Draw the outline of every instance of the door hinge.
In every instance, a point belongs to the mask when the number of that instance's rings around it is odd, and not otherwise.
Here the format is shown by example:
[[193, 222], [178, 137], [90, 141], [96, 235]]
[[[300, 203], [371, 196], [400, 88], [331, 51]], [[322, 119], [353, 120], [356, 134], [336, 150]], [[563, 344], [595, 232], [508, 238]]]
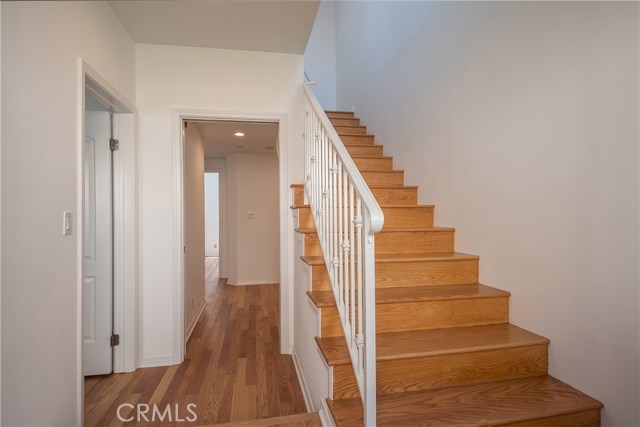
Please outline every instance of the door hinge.
[[111, 151], [118, 151], [119, 149], [119, 141], [118, 139], [110, 138], [109, 141], [109, 146]]
[[119, 334], [113, 334], [110, 339], [110, 343], [111, 347], [114, 347], [119, 345], [120, 339]]

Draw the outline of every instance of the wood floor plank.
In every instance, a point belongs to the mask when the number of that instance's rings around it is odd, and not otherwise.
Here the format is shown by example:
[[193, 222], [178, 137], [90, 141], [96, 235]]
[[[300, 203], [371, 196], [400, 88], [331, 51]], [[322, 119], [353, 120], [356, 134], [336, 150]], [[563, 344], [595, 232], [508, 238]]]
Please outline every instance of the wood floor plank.
[[[85, 427], [121, 425], [117, 417], [118, 406], [124, 403], [131, 405], [141, 404], [156, 405], [163, 411], [167, 405], [179, 405], [181, 417], [187, 416], [186, 404], [196, 404], [197, 424], [202, 425], [254, 419], [263, 419], [306, 413], [305, 404], [291, 357], [280, 354], [279, 319], [279, 284], [274, 284], [239, 287], [228, 285], [222, 280], [211, 288], [206, 307], [189, 340], [184, 364], [165, 367], [139, 369], [134, 373], [105, 375], [85, 378]], [[129, 425], [174, 427], [175, 422], [150, 423], [143, 420], [139, 423], [133, 422]], [[128, 405], [120, 414], [133, 413]]]

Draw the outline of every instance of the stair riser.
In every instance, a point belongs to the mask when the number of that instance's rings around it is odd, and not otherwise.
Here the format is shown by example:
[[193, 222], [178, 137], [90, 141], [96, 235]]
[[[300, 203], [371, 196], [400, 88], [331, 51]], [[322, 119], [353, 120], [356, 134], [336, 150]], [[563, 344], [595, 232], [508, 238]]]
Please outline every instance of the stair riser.
[[[384, 207], [382, 208], [385, 219], [384, 222], [384, 227], [433, 227], [433, 207], [427, 206], [417, 206], [415, 207]], [[299, 208], [298, 216], [300, 228], [315, 228], [315, 223], [309, 206], [304, 206]]]
[[402, 262], [376, 263], [376, 288], [407, 286], [460, 284], [469, 284], [478, 282], [478, 259], [472, 259], [468, 260], [423, 261], [409, 262]]
[[375, 239], [375, 250], [376, 254], [411, 253], [445, 253], [454, 251], [454, 231], [448, 231], [422, 232], [411, 231], [407, 232], [391, 232], [378, 234]]
[[[371, 144], [351, 145], [346, 146], [347, 150], [351, 156], [361, 155], [372, 156], [383, 156], [383, 145], [375, 145]], [[343, 140], [344, 143], [347, 144], [347, 142]]]
[[363, 135], [340, 135], [340, 139], [342, 140], [343, 144], [352, 144], [373, 145], [374, 143], [374, 135], [367, 135], [361, 134]]
[[345, 134], [352, 135], [356, 134], [357, 135], [366, 135], [366, 126], [334, 126], [334, 128], [339, 135]]
[[352, 112], [326, 112], [327, 116], [331, 119], [332, 118], [352, 118], [354, 117], [354, 113]]
[[404, 171], [393, 171], [389, 172], [361, 172], [362, 175], [366, 182], [369, 186], [374, 185], [404, 185]]
[[[371, 190], [378, 203], [381, 205], [416, 205], [418, 200], [417, 191], [417, 187], [400, 187], [398, 188], [372, 188]], [[301, 186], [292, 187], [293, 199], [293, 205], [304, 205], [304, 188]]]
[[358, 118], [330, 118], [330, 120], [333, 126], [359, 126], [360, 124], [360, 119]]
[[[377, 361], [377, 393], [387, 394], [473, 384], [546, 375], [548, 366], [547, 344], [444, 355], [400, 360]], [[333, 389], [334, 399], [339, 399], [359, 397], [358, 389], [351, 365], [340, 365], [333, 368]]]
[[304, 203], [304, 187], [300, 186], [295, 186], [297, 187], [292, 187], [293, 199], [293, 205], [296, 206], [303, 205]]
[[352, 158], [359, 170], [382, 171], [388, 171], [393, 169], [393, 159], [384, 157], [372, 159], [370, 158], [356, 158]]
[[377, 189], [375, 188], [371, 189], [374, 196], [380, 205], [416, 205], [418, 200], [417, 193], [417, 188], [409, 187], [411, 188]]
[[[376, 235], [375, 242], [375, 254], [381, 254], [404, 253], [435, 253], [452, 252], [454, 247], [454, 233], [451, 231], [440, 231], [436, 232], [384, 232]], [[305, 238], [305, 256], [321, 256], [322, 254], [320, 243], [316, 233], [311, 234], [307, 234]]]
[[[408, 331], [481, 325], [500, 324], [508, 322], [508, 297], [497, 297], [493, 298], [474, 298], [450, 300], [407, 302], [376, 304], [376, 333]], [[321, 329], [322, 337], [331, 336], [343, 336], [343, 331], [336, 307], [321, 308]]]
[[[469, 260], [427, 261], [416, 262], [376, 263], [376, 288], [383, 288], [409, 286], [464, 284], [478, 283], [478, 258]], [[312, 290], [331, 290], [328, 274], [324, 265], [313, 265], [312, 270]]]

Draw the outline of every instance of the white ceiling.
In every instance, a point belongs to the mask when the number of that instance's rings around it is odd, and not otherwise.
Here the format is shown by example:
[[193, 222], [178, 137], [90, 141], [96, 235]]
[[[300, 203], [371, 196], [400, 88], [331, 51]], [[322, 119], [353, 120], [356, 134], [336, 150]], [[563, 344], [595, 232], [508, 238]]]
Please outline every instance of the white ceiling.
[[[228, 121], [202, 122], [188, 121], [189, 126], [196, 126], [202, 135], [204, 140], [204, 149], [206, 158], [220, 158], [232, 153], [257, 153], [276, 154], [277, 150], [278, 136], [278, 123], [272, 123], [248, 122]], [[234, 135], [237, 131], [246, 134], [242, 137], [238, 137]]]
[[178, 1], [160, 0], [146, 0], [118, 1], [109, 1], [109, 3], [135, 42], [142, 43], [259, 51], [302, 54], [306, 47], [319, 4], [319, 0], [182, 0]]

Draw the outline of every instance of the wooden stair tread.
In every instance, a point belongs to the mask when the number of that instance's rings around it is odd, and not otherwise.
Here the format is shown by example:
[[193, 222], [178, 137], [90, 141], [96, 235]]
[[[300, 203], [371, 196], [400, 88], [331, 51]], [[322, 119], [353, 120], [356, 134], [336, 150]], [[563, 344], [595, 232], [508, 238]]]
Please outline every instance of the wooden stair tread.
[[[376, 263], [401, 262], [432, 261], [464, 260], [479, 259], [479, 256], [455, 252], [449, 253], [420, 253], [412, 254], [408, 253], [382, 254], [376, 254]], [[324, 258], [320, 256], [301, 256], [300, 258], [309, 265], [320, 265], [324, 264]]]
[[[376, 304], [382, 304], [406, 302], [445, 300], [476, 298], [509, 297], [511, 293], [481, 284], [462, 284], [460, 285], [422, 286], [383, 288], [376, 290]], [[321, 308], [326, 307], [332, 307], [336, 306], [333, 291], [308, 291], [307, 293], [316, 306]]]
[[[473, 352], [530, 345], [545, 345], [549, 343], [548, 339], [532, 333], [511, 324], [503, 324], [421, 330], [398, 332], [376, 333], [377, 345], [377, 361], [405, 359], [468, 352]], [[351, 363], [344, 337], [340, 336], [332, 337], [317, 337], [316, 340], [327, 362], [331, 366], [342, 365]]]
[[313, 413], [304, 413], [277, 417], [252, 420], [239, 421], [221, 424], [200, 425], [200, 427], [290, 427], [319, 427], [322, 425], [318, 412]]
[[[480, 427], [502, 425], [588, 411], [599, 410], [603, 407], [601, 403], [549, 375], [529, 378], [427, 390], [378, 396], [377, 421], [378, 426], [389, 425], [395, 426], [402, 425], [440, 427]], [[327, 401], [338, 426], [363, 426], [362, 402], [358, 399]]]

